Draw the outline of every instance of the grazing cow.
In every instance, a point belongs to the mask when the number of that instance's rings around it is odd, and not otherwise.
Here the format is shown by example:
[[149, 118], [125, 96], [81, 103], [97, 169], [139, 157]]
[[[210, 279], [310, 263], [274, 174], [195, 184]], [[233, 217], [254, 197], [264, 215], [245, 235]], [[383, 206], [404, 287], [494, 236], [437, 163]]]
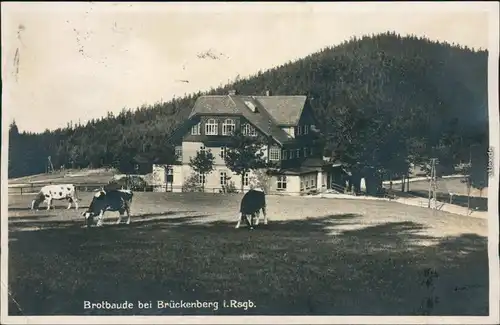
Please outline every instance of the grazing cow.
[[75, 205], [75, 210], [78, 210], [78, 205], [76, 195], [76, 187], [72, 184], [60, 184], [58, 185], [49, 185], [43, 186], [31, 203], [31, 210], [35, 209], [38, 210], [40, 204], [43, 202], [47, 203], [47, 209], [48, 211], [51, 207], [52, 200], [63, 200], [65, 199], [69, 201], [68, 209], [70, 209], [73, 202]]
[[105, 211], [119, 212], [119, 217], [116, 224], [120, 224], [122, 216], [126, 211], [128, 217], [127, 224], [130, 224], [130, 208], [132, 201], [133, 193], [129, 190], [112, 190], [106, 191], [102, 189], [95, 194], [91, 203], [87, 211], [82, 213], [86, 220], [87, 227], [91, 225], [94, 217], [98, 216], [98, 221], [97, 226], [102, 226], [103, 218]]
[[241, 221], [244, 220], [249, 227], [253, 230], [254, 222], [254, 218], [256, 217], [255, 221], [256, 221], [255, 225], [258, 225], [260, 214], [260, 210], [262, 210], [264, 217], [264, 225], [268, 223], [266, 212], [266, 203], [265, 194], [262, 190], [250, 189], [243, 197], [240, 206], [240, 213], [237, 224], [235, 228], [239, 228]]

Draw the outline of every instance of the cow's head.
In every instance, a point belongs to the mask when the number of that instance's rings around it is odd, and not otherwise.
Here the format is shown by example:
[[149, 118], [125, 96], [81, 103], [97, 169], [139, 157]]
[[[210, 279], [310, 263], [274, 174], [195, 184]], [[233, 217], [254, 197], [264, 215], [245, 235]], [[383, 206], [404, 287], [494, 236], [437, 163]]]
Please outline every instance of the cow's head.
[[96, 202], [105, 198], [106, 193], [103, 189], [99, 189], [101, 190], [96, 191], [87, 211], [83, 212], [82, 216], [89, 220], [90, 220], [97, 215], [99, 211], [96, 208]]
[[45, 200], [45, 195], [41, 192], [39, 192], [33, 200], [32, 200], [30, 208], [33, 210], [34, 209], [38, 210], [40, 203]]

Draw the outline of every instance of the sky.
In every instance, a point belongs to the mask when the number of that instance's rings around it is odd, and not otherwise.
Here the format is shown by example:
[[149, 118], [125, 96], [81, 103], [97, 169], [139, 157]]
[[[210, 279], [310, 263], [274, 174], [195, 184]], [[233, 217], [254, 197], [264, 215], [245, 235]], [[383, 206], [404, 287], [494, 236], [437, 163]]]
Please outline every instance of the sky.
[[418, 3], [245, 3], [95, 3], [35, 3], [3, 2], [2, 7], [2, 116], [10, 122], [13, 118], [21, 131], [40, 132], [66, 126], [69, 121], [84, 123], [88, 120], [106, 115], [109, 110], [117, 114], [123, 108], [134, 109], [144, 104], [151, 104], [229, 83], [237, 77], [244, 78], [273, 67], [306, 56], [327, 46], [334, 46], [352, 37], [394, 31], [402, 35], [410, 34], [487, 50], [489, 39], [489, 11], [493, 7], [498, 11], [498, 3], [471, 3], [461, 2], [422, 4]]

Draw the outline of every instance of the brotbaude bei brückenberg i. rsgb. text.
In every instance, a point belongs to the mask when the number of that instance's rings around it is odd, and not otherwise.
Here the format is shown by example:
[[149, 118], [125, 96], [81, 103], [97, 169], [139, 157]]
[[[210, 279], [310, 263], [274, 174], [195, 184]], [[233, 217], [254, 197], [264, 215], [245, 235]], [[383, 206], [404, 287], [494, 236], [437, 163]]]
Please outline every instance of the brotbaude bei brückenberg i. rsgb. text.
[[[115, 310], [124, 310], [137, 308], [142, 309], [194, 309], [211, 309], [215, 311], [219, 309], [219, 301], [202, 301], [198, 300], [192, 301], [187, 301], [179, 300], [181, 301], [167, 300], [157, 300], [156, 305], [151, 301], [138, 301], [135, 304], [129, 301], [117, 302], [110, 302], [106, 301], [96, 302], [84, 301], [84, 309]], [[243, 301], [231, 299], [229, 300], [222, 300], [221, 304], [223, 308], [240, 309], [247, 310], [251, 308], [256, 308], [256, 304], [250, 300], [243, 300]]]

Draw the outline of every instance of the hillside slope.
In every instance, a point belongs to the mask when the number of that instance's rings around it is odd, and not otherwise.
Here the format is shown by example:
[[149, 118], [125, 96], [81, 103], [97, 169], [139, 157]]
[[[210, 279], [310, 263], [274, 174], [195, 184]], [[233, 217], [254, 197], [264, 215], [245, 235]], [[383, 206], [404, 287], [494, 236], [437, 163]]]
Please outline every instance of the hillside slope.
[[[326, 155], [332, 155], [348, 163], [362, 162], [362, 167], [374, 166], [380, 169], [401, 172], [406, 168], [404, 160], [411, 156], [416, 163], [431, 156], [442, 155], [442, 165], [466, 158], [470, 144], [487, 145], [488, 132], [487, 89], [487, 53], [413, 37], [404, 37], [390, 33], [350, 40], [331, 48], [327, 48], [295, 62], [291, 62], [203, 94], [224, 94], [234, 88], [241, 94], [264, 94], [267, 89], [274, 95], [308, 95], [319, 120], [326, 144]], [[43, 172], [49, 154], [55, 166], [78, 167], [96, 167], [114, 165], [123, 171], [130, 171], [135, 161], [167, 161], [172, 159], [172, 150], [164, 145], [168, 134], [186, 118], [200, 93], [186, 97], [139, 108], [135, 111], [124, 111], [117, 116], [109, 113], [107, 117], [77, 126], [70, 125], [66, 128], [40, 134], [19, 133], [15, 124], [11, 126], [9, 178]]]

